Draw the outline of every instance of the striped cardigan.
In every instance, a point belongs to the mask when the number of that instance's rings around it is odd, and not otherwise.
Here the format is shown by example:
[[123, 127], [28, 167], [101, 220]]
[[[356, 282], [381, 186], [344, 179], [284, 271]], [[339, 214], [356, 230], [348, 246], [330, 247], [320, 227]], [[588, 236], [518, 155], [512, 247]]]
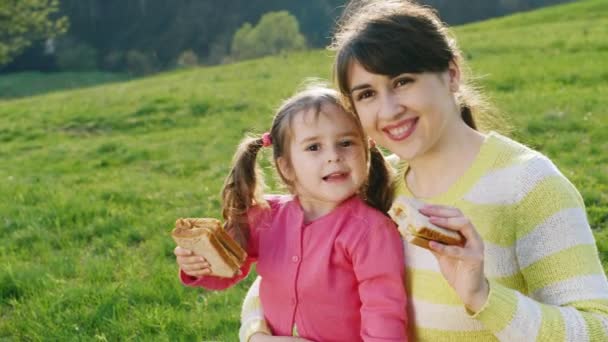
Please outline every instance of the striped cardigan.
[[[478, 313], [467, 312], [457, 295], [442, 276], [435, 258], [429, 251], [412, 245], [406, 245], [407, 287], [410, 295], [416, 341], [608, 341], [608, 283], [598, 256], [596, 245], [587, 220], [583, 200], [575, 188], [545, 156], [499, 134], [489, 133], [473, 165], [446, 193], [424, 201], [457, 207], [472, 221], [485, 243], [485, 274], [490, 284], [489, 299]], [[259, 278], [248, 293], [243, 306], [240, 339], [247, 340], [255, 331], [267, 331], [256, 290]], [[405, 185], [403, 173], [407, 166], [401, 163], [397, 194], [412, 196]]]

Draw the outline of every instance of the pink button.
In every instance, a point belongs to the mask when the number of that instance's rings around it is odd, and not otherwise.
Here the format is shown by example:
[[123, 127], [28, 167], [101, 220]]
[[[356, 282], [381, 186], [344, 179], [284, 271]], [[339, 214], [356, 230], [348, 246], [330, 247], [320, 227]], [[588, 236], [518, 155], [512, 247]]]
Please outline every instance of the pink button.
[[299, 256], [292, 256], [292, 262], [296, 263], [299, 262], [300, 259]]

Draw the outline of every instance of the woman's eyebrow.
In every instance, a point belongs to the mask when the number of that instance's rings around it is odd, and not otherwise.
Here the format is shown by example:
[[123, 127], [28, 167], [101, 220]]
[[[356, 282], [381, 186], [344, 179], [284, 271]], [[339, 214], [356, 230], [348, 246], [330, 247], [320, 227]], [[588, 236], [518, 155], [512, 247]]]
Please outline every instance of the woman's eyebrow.
[[354, 87], [350, 89], [350, 94], [358, 90], [366, 89], [372, 87], [368, 84], [362, 84], [360, 85], [354, 86]]

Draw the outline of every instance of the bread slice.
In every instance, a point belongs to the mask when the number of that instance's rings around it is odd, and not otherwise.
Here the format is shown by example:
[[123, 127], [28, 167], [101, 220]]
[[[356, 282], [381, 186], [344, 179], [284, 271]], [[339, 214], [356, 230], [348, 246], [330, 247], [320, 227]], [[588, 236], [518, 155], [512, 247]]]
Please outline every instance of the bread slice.
[[392, 219], [397, 223], [399, 231], [406, 240], [411, 243], [424, 248], [429, 249], [429, 241], [432, 240], [448, 245], [460, 245], [465, 240], [458, 232], [443, 228], [431, 223], [428, 217], [419, 212], [419, 209], [423, 207], [424, 203], [416, 199], [403, 196], [399, 196], [394, 201], [389, 213]]
[[196, 254], [204, 257], [211, 266], [212, 275], [219, 277], [230, 278], [234, 276], [245, 260], [247, 256], [246, 252], [224, 231], [219, 220], [210, 218], [181, 218], [176, 221], [175, 227], [172, 232], [172, 236], [177, 245], [183, 248], [191, 250]]

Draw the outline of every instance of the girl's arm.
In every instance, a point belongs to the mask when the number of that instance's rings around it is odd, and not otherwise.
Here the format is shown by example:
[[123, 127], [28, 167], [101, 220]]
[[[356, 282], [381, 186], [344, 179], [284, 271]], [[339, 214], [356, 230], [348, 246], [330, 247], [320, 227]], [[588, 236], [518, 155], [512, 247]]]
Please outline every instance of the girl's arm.
[[405, 275], [403, 243], [396, 228], [391, 220], [384, 217], [381, 221], [369, 228], [356, 243], [352, 251], [352, 259], [355, 275], [359, 283], [358, 288], [362, 304], [361, 311], [361, 336], [364, 341], [407, 341], [406, 293], [404, 286], [404, 279]]
[[195, 277], [188, 275], [182, 270], [180, 268], [180, 279], [183, 284], [187, 286], [202, 287], [211, 290], [224, 290], [236, 284], [245, 278], [246, 278], [250, 271], [251, 265], [255, 262], [255, 258], [247, 257], [240, 269], [232, 278], [224, 278], [213, 276], [204, 275], [200, 277]]
[[184, 285], [189, 286], [201, 287], [212, 290], [221, 290], [226, 289], [236, 284], [248, 276], [252, 264], [257, 261], [258, 254], [259, 232], [259, 226], [267, 224], [271, 217], [266, 209], [255, 206], [249, 209], [247, 216], [249, 231], [249, 236], [246, 247], [247, 257], [245, 261], [236, 274], [230, 278], [222, 278], [208, 275], [210, 265], [202, 257], [193, 255], [180, 257], [178, 254], [179, 246], [175, 251], [180, 267], [180, 280]]

